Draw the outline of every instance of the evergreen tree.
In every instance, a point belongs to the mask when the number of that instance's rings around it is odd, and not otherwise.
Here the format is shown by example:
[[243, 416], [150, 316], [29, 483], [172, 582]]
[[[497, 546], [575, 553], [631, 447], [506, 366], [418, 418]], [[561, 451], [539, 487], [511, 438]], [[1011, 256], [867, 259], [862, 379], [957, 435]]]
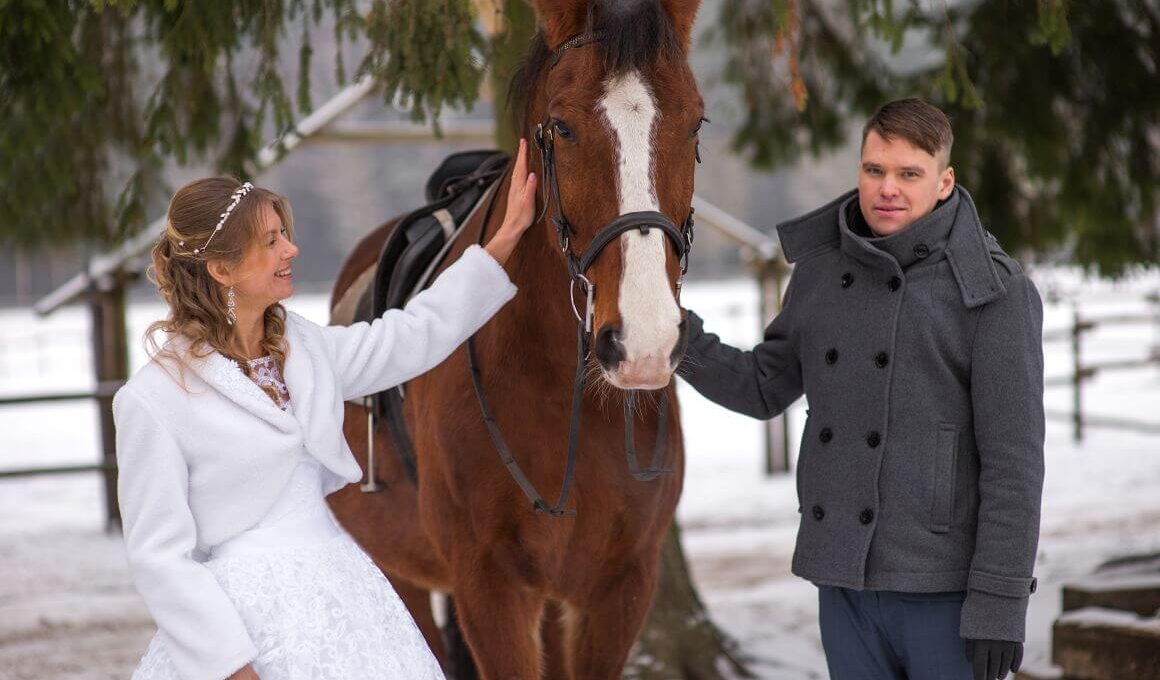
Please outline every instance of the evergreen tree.
[[[746, 109], [734, 146], [758, 167], [779, 167], [842, 144], [853, 127], [888, 98], [921, 95], [950, 113], [957, 140], [953, 162], [963, 184], [973, 190], [984, 220], [1003, 242], [1021, 251], [1065, 250], [1079, 262], [1113, 275], [1136, 263], [1155, 263], [1160, 255], [1156, 200], [1160, 182], [1160, 102], [1155, 56], [1160, 50], [1160, 0], [1116, 0], [1078, 5], [1065, 0], [982, 0], [960, 3], [878, 0], [724, 0], [709, 40], [726, 54], [725, 79], [739, 89]], [[244, 176], [265, 139], [292, 128], [296, 115], [310, 110], [311, 34], [322, 26], [333, 27], [339, 47], [335, 81], [348, 80], [341, 47], [351, 41], [367, 49], [355, 72], [377, 79], [387, 102], [403, 101], [416, 120], [438, 120], [442, 108], [474, 104], [490, 64], [502, 140], [513, 137], [502, 125], [504, 84], [535, 25], [529, 8], [518, 0], [504, 10], [505, 30], [486, 38], [475, 23], [477, 8], [470, 0], [376, 0], [356, 6], [355, 0], [198, 0], [0, 0], [0, 178], [0, 241], [22, 248], [73, 242], [107, 247], [143, 223], [145, 199], [166, 193], [159, 180], [163, 162], [209, 161], [222, 171]], [[298, 74], [279, 72], [280, 47], [293, 39], [299, 43]], [[935, 57], [916, 65], [894, 57], [902, 45], [926, 45]]]
[[[805, 154], [817, 155], [846, 142], [847, 135], [887, 99], [919, 95], [948, 112], [956, 138], [952, 158], [958, 180], [972, 192], [985, 225], [1006, 245], [1021, 253], [1062, 251], [1081, 264], [1113, 276], [1135, 264], [1160, 264], [1160, 222], [1157, 199], [1160, 188], [1160, 82], [1156, 59], [1160, 51], [1160, 3], [1155, 0], [1114, 0], [1083, 4], [1059, 0], [983, 0], [957, 3], [899, 2], [888, 0], [724, 0], [718, 25], [709, 37], [726, 51], [725, 78], [741, 90], [747, 114], [734, 139], [734, 148], [760, 167], [787, 166]], [[897, 60], [905, 43], [911, 53], [924, 50], [934, 59]]]
[[[901, 96], [921, 95], [950, 113], [956, 137], [953, 161], [960, 181], [972, 190], [986, 224], [1008, 245], [1020, 250], [1067, 249], [1078, 262], [1109, 274], [1160, 259], [1157, 195], [1160, 185], [1160, 97], [1155, 60], [1160, 53], [1160, 0], [1110, 0], [1073, 6], [1066, 0], [982, 0], [959, 3], [875, 0], [725, 0], [709, 38], [727, 57], [723, 77], [740, 91], [746, 114], [733, 145], [757, 167], [781, 167], [844, 144], [849, 131], [884, 101]], [[473, 105], [489, 67], [497, 103], [497, 135], [507, 147], [515, 143], [503, 103], [506, 83], [535, 28], [529, 7], [515, 0], [503, 12], [504, 29], [489, 39], [476, 27], [476, 7], [468, 0], [372, 0], [365, 12], [352, 0], [0, 0], [0, 243], [26, 249], [58, 244], [111, 245], [144, 224], [146, 200], [167, 194], [160, 177], [163, 163], [209, 161], [222, 171], [246, 177], [265, 139], [293, 128], [295, 117], [310, 110], [311, 33], [331, 26], [337, 39], [335, 82], [347, 82], [343, 43], [366, 45], [366, 54], [354, 74], [376, 79], [387, 102], [403, 101], [416, 120], [438, 120], [442, 108]], [[664, 550], [662, 588], [626, 675], [637, 679], [748, 676], [734, 646], [710, 622], [689, 577], [675, 525]], [[917, 43], [939, 57], [916, 66], [895, 57], [902, 46]], [[299, 42], [297, 74], [280, 72], [281, 45], [291, 37]]]

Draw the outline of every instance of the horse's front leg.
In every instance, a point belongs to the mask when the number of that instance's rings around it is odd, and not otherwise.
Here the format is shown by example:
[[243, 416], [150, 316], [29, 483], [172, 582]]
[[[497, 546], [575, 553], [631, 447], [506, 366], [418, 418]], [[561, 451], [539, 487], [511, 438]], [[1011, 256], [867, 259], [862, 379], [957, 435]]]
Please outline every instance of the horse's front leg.
[[545, 606], [545, 598], [531, 589], [511, 582], [498, 560], [482, 556], [461, 564], [455, 569], [454, 595], [459, 623], [476, 664], [481, 680], [540, 680], [542, 667], [540, 637], [541, 620]]
[[629, 561], [590, 591], [590, 596], [583, 602], [569, 603], [564, 616], [565, 634], [568, 644], [568, 666], [572, 680], [619, 680], [631, 648], [644, 623], [657, 588], [658, 576], [657, 560], [655, 556], [649, 560], [638, 558]]

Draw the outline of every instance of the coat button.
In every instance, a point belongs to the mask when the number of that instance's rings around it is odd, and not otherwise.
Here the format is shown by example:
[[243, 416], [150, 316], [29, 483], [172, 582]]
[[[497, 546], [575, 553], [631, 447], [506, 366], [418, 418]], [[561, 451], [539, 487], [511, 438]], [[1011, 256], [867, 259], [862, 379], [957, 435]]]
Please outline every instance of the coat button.
[[859, 518], [860, 522], [864, 525], [868, 525], [873, 521], [874, 517], [874, 513], [872, 509], [867, 508], [861, 511]]
[[890, 292], [896, 292], [900, 288], [901, 284], [901, 280], [898, 276], [894, 276], [889, 280], [888, 285]]
[[819, 505], [813, 505], [812, 512], [813, 516], [816, 520], [820, 521], [825, 517], [825, 512], [823, 508]]
[[927, 257], [930, 253], [929, 247], [926, 244], [920, 243], [914, 247], [914, 253], [918, 258], [922, 259]]
[[854, 278], [852, 274], [846, 271], [841, 277], [841, 286], [844, 288], [848, 288], [853, 284]]
[[879, 368], [884, 368], [888, 365], [889, 361], [889, 357], [887, 352], [883, 351], [877, 354], [875, 358], [875, 365]]
[[835, 364], [838, 359], [838, 352], [835, 348], [831, 348], [826, 352], [825, 356], [825, 360], [827, 364], [831, 365]]
[[866, 438], [867, 443], [869, 447], [874, 448], [878, 447], [881, 442], [880, 434], [876, 431], [871, 431]]
[[826, 427], [819, 431], [819, 439], [823, 444], [828, 443], [832, 440], [833, 435], [831, 428]]
[[1030, 593], [1033, 594], [1037, 591], [1037, 578], [1033, 577], [1030, 583], [1029, 590]]

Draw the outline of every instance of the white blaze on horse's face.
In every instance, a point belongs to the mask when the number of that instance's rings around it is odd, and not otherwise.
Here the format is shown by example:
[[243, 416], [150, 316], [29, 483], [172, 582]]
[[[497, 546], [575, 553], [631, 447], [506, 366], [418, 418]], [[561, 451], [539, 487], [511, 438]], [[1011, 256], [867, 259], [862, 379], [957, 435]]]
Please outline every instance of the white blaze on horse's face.
[[[623, 324], [619, 338], [626, 358], [607, 377], [612, 384], [623, 389], [656, 389], [668, 384], [673, 370], [671, 356], [679, 338], [680, 314], [666, 270], [666, 236], [657, 228], [646, 234], [634, 229], [620, 236], [623, 266], [618, 299], [619, 310]], [[612, 131], [617, 149], [617, 180], [620, 215], [641, 211], [660, 211], [653, 175], [653, 129], [657, 120], [658, 107], [647, 85], [635, 70], [607, 81], [604, 95], [598, 105]]]

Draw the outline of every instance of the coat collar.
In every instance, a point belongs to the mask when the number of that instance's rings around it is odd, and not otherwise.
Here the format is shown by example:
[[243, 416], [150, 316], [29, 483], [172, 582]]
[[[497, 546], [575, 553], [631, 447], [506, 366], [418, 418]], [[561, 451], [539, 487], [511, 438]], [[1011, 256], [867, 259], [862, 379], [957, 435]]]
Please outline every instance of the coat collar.
[[964, 303], [969, 308], [980, 306], [1004, 296], [1005, 289], [992, 256], [993, 251], [1001, 251], [996, 240], [981, 224], [974, 201], [966, 190], [957, 185], [955, 190], [960, 196], [961, 202], [947, 248], [947, 257], [960, 288]]
[[841, 250], [870, 266], [880, 266], [883, 255], [894, 262], [903, 272], [918, 263], [933, 263], [946, 257], [947, 248], [959, 205], [959, 195], [953, 191], [948, 198], [936, 205], [933, 210], [900, 232], [884, 237], [864, 236], [854, 233], [851, 222], [859, 208], [857, 196], [853, 196], [840, 206], [838, 213], [838, 224]]
[[[307, 359], [296, 355], [301, 353], [288, 350], [283, 377], [291, 397], [292, 409], [288, 412], [281, 409], [273, 401], [256, 383], [247, 376], [236, 362], [215, 351], [203, 357], [190, 356], [190, 340], [182, 336], [174, 336], [167, 343], [188, 368], [211, 388], [248, 412], [282, 431], [291, 432], [307, 419], [311, 408], [310, 399], [305, 397], [311, 393], [313, 381]], [[296, 343], [291, 340], [291, 324], [287, 324], [287, 345], [293, 348]]]
[[888, 266], [903, 271], [919, 261], [933, 262], [944, 257], [948, 260], [965, 305], [969, 308], [980, 306], [1003, 295], [1005, 290], [990, 254], [990, 246], [971, 197], [965, 189], [957, 185], [950, 197], [933, 211], [900, 233], [887, 237], [866, 239], [853, 233], [846, 221], [846, 211], [852, 204], [856, 210], [857, 190], [850, 191], [818, 209], [777, 226], [786, 260], [793, 263], [825, 250], [836, 248], [871, 267]]

